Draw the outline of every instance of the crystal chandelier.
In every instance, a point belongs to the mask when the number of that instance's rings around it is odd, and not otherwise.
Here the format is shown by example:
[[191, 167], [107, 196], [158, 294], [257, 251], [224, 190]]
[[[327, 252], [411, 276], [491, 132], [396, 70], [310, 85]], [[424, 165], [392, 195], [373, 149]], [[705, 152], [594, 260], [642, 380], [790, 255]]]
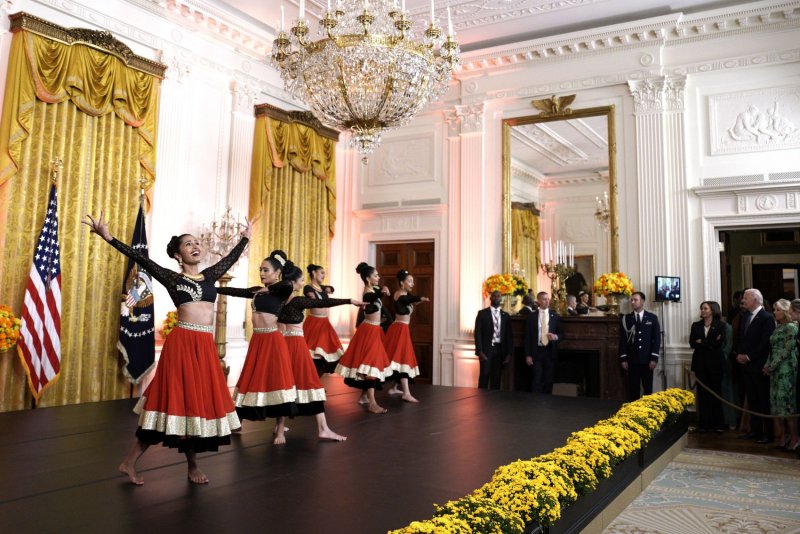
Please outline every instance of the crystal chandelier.
[[428, 103], [437, 99], [445, 92], [453, 70], [459, 63], [459, 48], [453, 31], [448, 7], [448, 34], [443, 37], [443, 30], [436, 25], [432, 0], [430, 22], [421, 37], [415, 35], [405, 7], [405, 0], [373, 0], [337, 0], [333, 9], [330, 0], [320, 23], [318, 40], [309, 40], [309, 23], [304, 17], [304, 0], [300, 0], [300, 15], [287, 34], [283, 25], [283, 8], [278, 36], [273, 43], [272, 62], [279, 70], [288, 91], [305, 102], [321, 122], [335, 128], [352, 131], [351, 144], [362, 154], [364, 163], [380, 142], [382, 132], [404, 125]]

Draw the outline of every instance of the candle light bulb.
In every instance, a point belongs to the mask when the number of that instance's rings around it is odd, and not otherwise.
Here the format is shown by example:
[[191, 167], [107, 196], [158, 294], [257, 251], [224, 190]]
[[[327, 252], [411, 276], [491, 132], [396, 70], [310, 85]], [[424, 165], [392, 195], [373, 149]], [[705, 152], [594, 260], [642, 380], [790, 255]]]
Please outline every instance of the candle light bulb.
[[447, 10], [448, 30], [448, 35], [451, 36], [453, 35], [453, 23], [452, 25], [450, 6], [447, 6]]

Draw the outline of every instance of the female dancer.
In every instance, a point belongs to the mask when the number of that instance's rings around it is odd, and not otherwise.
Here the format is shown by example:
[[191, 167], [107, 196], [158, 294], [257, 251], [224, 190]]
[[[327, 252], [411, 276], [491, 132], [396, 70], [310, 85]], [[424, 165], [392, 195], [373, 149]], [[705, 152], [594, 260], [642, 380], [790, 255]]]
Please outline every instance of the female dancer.
[[199, 267], [204, 251], [198, 239], [189, 234], [172, 237], [167, 247], [167, 254], [178, 261], [181, 273], [165, 269], [137, 251], [113, 238], [101, 213], [97, 220], [88, 214], [84, 224], [123, 254], [135, 261], [166, 287], [178, 311], [178, 323], [165, 341], [154, 377], [133, 411], [140, 414], [135, 443], [118, 468], [135, 485], [145, 483], [136, 471], [137, 461], [150, 445], [161, 443], [165, 446], [176, 448], [187, 456], [188, 479], [195, 484], [208, 484], [208, 477], [197, 467], [196, 452], [217, 451], [219, 446], [230, 444], [230, 432], [241, 427], [229, 394], [214, 342], [212, 331], [216, 293], [214, 282], [232, 267], [246, 247], [251, 231], [250, 221], [241, 232], [242, 238], [229, 254], [214, 265], [201, 271]]
[[[279, 314], [278, 321], [283, 333], [291, 357], [292, 367], [297, 389], [297, 406], [299, 415], [314, 415], [317, 422], [319, 440], [344, 441], [346, 437], [338, 435], [328, 427], [324, 411], [326, 396], [325, 390], [317, 374], [303, 334], [304, 309], [323, 309], [346, 304], [363, 305], [363, 303], [349, 299], [319, 299], [290, 295]], [[291, 270], [283, 273], [283, 280], [292, 284], [294, 291], [300, 291], [305, 281], [302, 271], [294, 266]]]
[[[408, 402], [416, 403], [419, 401], [410, 394], [409, 383], [419, 372], [409, 329], [409, 325], [415, 302], [429, 302], [428, 297], [420, 297], [410, 293], [414, 286], [414, 277], [406, 270], [402, 269], [397, 273], [398, 289], [393, 296], [395, 303], [395, 321], [389, 326], [386, 336], [385, 345], [394, 373], [393, 377], [396, 381], [389, 394], [402, 394], [402, 399]], [[398, 381], [402, 387], [402, 391], [398, 386]]]
[[368, 303], [365, 309], [365, 320], [358, 327], [348, 347], [334, 371], [344, 377], [346, 385], [363, 390], [358, 404], [367, 404], [370, 412], [380, 414], [388, 412], [375, 401], [375, 389], [380, 387], [385, 378], [393, 373], [382, 342], [380, 322], [381, 296], [390, 294], [387, 287], [377, 287], [380, 277], [375, 268], [363, 262], [355, 268], [365, 286], [362, 300]]
[[250, 341], [242, 372], [233, 393], [233, 399], [238, 415], [243, 419], [263, 421], [267, 418], [276, 418], [273, 444], [285, 444], [285, 417], [295, 415], [297, 394], [289, 352], [283, 337], [278, 330], [277, 324], [280, 311], [293, 289], [289, 282], [279, 280], [281, 273], [291, 270], [294, 266], [283, 251], [275, 250], [260, 265], [260, 278], [266, 289], [250, 288], [218, 288], [218, 293], [245, 298], [251, 298], [253, 334]]
[[[319, 376], [327, 372], [332, 372], [344, 351], [341, 343], [336, 333], [328, 320], [328, 308], [312, 308], [305, 320], [303, 327], [305, 340], [308, 346]], [[303, 286], [302, 291], [305, 297], [319, 299], [325, 301], [334, 291], [333, 287], [322, 284], [326, 274], [324, 268], [318, 265], [311, 264], [306, 267], [310, 280], [310, 284]]]

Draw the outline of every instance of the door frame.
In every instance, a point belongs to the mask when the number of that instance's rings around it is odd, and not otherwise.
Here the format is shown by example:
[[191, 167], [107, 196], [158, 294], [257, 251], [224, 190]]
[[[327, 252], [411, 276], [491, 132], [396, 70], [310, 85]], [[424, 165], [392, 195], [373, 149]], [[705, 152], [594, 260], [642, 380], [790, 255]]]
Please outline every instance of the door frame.
[[443, 303], [434, 309], [433, 320], [432, 351], [432, 385], [442, 385], [442, 375], [441, 326], [445, 323], [442, 319], [442, 313], [444, 309], [445, 296], [443, 279], [442, 275], [444, 271], [441, 233], [434, 231], [410, 231], [385, 234], [362, 233], [359, 237], [359, 248], [364, 254], [370, 264], [375, 265], [377, 257], [377, 245], [402, 242], [406, 243], [415, 242], [433, 242], [434, 250], [434, 296], [435, 302]]

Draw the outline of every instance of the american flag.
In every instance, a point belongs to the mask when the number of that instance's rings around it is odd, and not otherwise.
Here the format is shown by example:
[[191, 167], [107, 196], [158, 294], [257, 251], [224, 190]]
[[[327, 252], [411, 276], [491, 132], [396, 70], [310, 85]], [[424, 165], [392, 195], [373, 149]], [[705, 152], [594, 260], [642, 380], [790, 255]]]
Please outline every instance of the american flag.
[[46, 216], [35, 250], [25, 294], [22, 315], [21, 336], [18, 345], [18, 351], [26, 372], [33, 397], [38, 401], [43, 389], [55, 380], [60, 370], [61, 352], [60, 338], [61, 324], [61, 277], [58, 232], [58, 217], [56, 187], [53, 183], [50, 191]]

